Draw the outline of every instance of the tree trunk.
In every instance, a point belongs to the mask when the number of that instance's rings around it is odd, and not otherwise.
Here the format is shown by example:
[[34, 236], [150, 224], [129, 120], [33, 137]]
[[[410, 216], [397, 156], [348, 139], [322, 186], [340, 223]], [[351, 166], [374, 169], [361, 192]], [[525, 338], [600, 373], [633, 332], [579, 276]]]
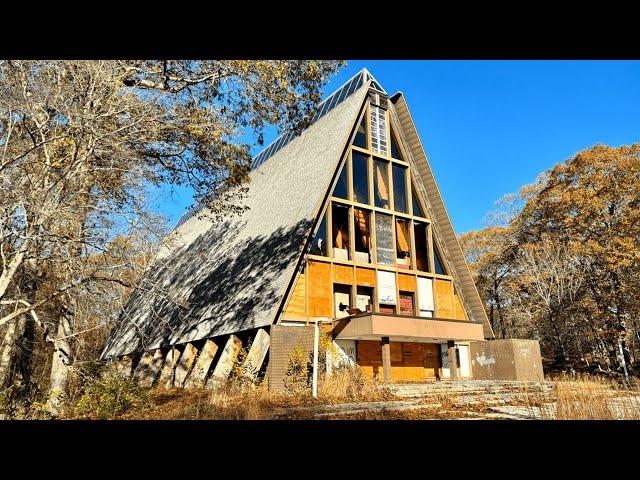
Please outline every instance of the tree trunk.
[[11, 384], [11, 374], [16, 347], [16, 340], [18, 336], [19, 323], [20, 319], [18, 318], [8, 324], [0, 349], [0, 390], [3, 390]]
[[71, 349], [68, 337], [64, 338], [71, 334], [71, 327], [67, 313], [63, 312], [60, 316], [57, 331], [52, 362], [49, 392], [49, 397], [47, 403], [47, 408], [50, 414], [57, 417], [61, 414], [67, 391], [68, 380], [71, 361]]

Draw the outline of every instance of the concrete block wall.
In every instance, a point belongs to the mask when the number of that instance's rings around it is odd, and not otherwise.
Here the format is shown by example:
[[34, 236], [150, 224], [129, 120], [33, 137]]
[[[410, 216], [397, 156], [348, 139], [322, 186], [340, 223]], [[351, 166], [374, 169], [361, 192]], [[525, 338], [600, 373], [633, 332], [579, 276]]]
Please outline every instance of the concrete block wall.
[[535, 340], [515, 339], [502, 339], [470, 343], [470, 350], [472, 377], [476, 379], [526, 381], [543, 381], [544, 377], [539, 342]]
[[284, 382], [289, 365], [289, 356], [298, 345], [307, 355], [311, 355], [313, 351], [314, 335], [314, 326], [308, 326], [272, 325], [270, 333], [271, 335], [270, 343], [269, 360], [267, 371], [268, 386], [270, 391], [284, 391], [285, 387]]

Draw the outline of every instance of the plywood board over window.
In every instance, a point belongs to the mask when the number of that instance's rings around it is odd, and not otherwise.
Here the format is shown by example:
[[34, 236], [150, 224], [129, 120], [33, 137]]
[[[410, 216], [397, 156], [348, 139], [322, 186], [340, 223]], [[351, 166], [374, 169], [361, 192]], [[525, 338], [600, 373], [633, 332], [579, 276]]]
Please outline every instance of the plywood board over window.
[[309, 316], [314, 317], [332, 317], [332, 294], [331, 271], [331, 265], [328, 263], [308, 261], [308, 282], [309, 290], [308, 294], [309, 310]]
[[413, 275], [403, 274], [398, 274], [398, 286], [399, 290], [414, 292], [416, 291], [416, 287], [415, 278]]
[[376, 281], [375, 270], [366, 268], [356, 268], [356, 281], [357, 285], [372, 287], [375, 287]]
[[436, 312], [436, 316], [440, 318], [453, 319], [456, 317], [454, 305], [454, 301], [453, 286], [451, 280], [435, 279], [434, 284], [434, 291]]
[[354, 275], [353, 268], [349, 266], [334, 264], [333, 267], [333, 282], [336, 283], [351, 285], [354, 283]]

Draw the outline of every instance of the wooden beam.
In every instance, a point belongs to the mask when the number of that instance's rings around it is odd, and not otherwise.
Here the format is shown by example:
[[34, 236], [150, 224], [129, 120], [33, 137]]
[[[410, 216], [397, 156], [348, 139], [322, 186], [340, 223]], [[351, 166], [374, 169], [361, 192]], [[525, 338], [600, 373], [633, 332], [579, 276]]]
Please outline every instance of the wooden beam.
[[186, 388], [199, 388], [204, 386], [209, 369], [218, 350], [217, 344], [213, 340], [208, 339], [202, 349], [198, 357], [195, 365], [184, 386]]
[[232, 334], [229, 336], [222, 353], [217, 363], [211, 376], [206, 384], [206, 388], [214, 388], [218, 386], [223, 382], [227, 380], [232, 370], [235, 361], [242, 347], [242, 343], [239, 338]]
[[197, 348], [190, 343], [188, 343], [183, 351], [176, 367], [175, 375], [174, 386], [182, 388], [194, 365], [198, 354]]
[[165, 358], [164, 364], [161, 371], [157, 384], [165, 387], [166, 388], [171, 388], [174, 383], [174, 379], [175, 369], [179, 358], [181, 353], [174, 345], [168, 352]]
[[255, 380], [260, 370], [270, 346], [270, 335], [261, 327], [257, 332], [246, 358], [242, 366], [243, 375], [248, 378]]

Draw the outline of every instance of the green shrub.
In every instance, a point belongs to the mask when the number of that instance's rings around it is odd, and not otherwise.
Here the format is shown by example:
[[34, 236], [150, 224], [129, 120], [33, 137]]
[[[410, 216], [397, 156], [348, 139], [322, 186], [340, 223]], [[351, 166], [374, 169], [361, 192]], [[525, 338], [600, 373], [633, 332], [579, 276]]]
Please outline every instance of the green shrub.
[[83, 388], [83, 392], [73, 409], [74, 416], [102, 419], [112, 419], [120, 416], [133, 408], [137, 409], [151, 407], [153, 403], [146, 389], [138, 385], [130, 378], [124, 376], [113, 367], [108, 367], [101, 378], [95, 378], [88, 379], [86, 384]]

